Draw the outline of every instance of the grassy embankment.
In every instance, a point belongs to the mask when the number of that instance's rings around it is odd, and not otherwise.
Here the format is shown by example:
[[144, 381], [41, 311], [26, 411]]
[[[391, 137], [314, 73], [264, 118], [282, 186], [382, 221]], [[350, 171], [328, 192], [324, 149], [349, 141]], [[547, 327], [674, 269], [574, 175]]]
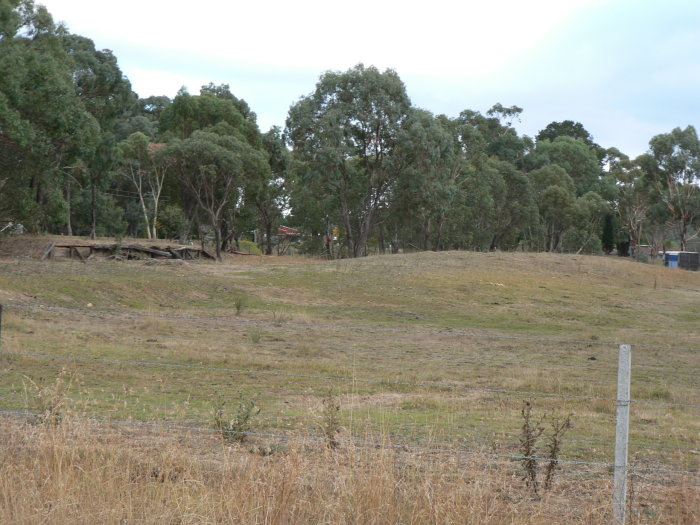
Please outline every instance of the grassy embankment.
[[[538, 413], [573, 414], [574, 427], [564, 440], [563, 457], [610, 462], [614, 429], [616, 347], [601, 342], [699, 347], [700, 275], [613, 258], [527, 254], [426, 253], [329, 262], [241, 256], [221, 264], [150, 264], [146, 262], [43, 262], [18, 258], [5, 240], [0, 253], [0, 301], [4, 303], [82, 308], [86, 312], [5, 309], [0, 390], [3, 409], [36, 410], [55, 387], [56, 377], [65, 369], [65, 413], [116, 419], [132, 418], [211, 426], [213, 408], [220, 399], [232, 410], [239, 392], [263, 409], [252, 425], [258, 433], [318, 435], [324, 423], [322, 400], [330, 395], [338, 401], [342, 440], [386, 439], [418, 449], [453, 447], [507, 454], [517, 452], [522, 400], [531, 398]], [[698, 408], [676, 407], [656, 403], [697, 403], [699, 352], [638, 347], [634, 351], [633, 397], [653, 403], [633, 405], [631, 455], [639, 464], [686, 470], [698, 470]], [[344, 447], [343, 458], [322, 452], [305, 457], [294, 455], [305, 447], [296, 444], [275, 460], [247, 458], [257, 476], [264, 476], [264, 461], [279, 462], [269, 476], [283, 475], [277, 470], [312, 462], [325, 495], [310, 497], [309, 506], [329, 505], [342, 514], [343, 498], [360, 498], [352, 484], [361, 478], [352, 468], [338, 470], [349, 485], [341, 498], [323, 469], [352, 454], [367, 455]], [[444, 505], [483, 504], [496, 497], [489, 483], [520, 483], [506, 469], [477, 490], [468, 483], [454, 492], [428, 476], [433, 491], [440, 486]], [[387, 453], [387, 475], [376, 483], [395, 483], [397, 474], [408, 488], [392, 500], [397, 512], [422, 489], [418, 479], [397, 472], [394, 455]], [[485, 388], [553, 393], [602, 399], [552, 398], [489, 391]], [[596, 477], [589, 501], [606, 497], [606, 476]], [[92, 358], [202, 367], [184, 368], [86, 360]], [[495, 523], [506, 523], [512, 508], [502, 499]], [[278, 438], [252, 438], [257, 446], [275, 448]], [[441, 457], [437, 471], [447, 475], [449, 461]], [[111, 449], [98, 440], [93, 448], [101, 454]], [[10, 354], [41, 353], [62, 357], [29, 357]], [[568, 339], [581, 343], [554, 343], [535, 339]], [[132, 316], [112, 316], [100, 311], [131, 312]], [[179, 449], [172, 456], [183, 462], [188, 454]], [[653, 511], [662, 516], [663, 497]], [[63, 434], [62, 445], [77, 453]], [[237, 461], [226, 455], [220, 467]], [[309, 376], [343, 377], [350, 380], [324, 379]], [[296, 481], [284, 490], [301, 490]], [[572, 467], [571, 475], [589, 478]], [[472, 464], [467, 475], [477, 475]]]

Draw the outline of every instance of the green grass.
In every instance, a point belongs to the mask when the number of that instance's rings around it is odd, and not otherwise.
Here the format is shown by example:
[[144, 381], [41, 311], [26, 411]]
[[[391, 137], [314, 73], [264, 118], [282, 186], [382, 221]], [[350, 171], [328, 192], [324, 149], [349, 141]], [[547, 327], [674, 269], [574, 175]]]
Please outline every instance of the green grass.
[[[538, 412], [560, 414], [573, 413], [574, 427], [569, 436], [598, 442], [570, 441], [562, 455], [608, 462], [614, 427], [617, 347], [599, 342], [700, 347], [700, 336], [691, 323], [700, 290], [700, 275], [612, 258], [531, 254], [483, 254], [460, 252], [371, 257], [362, 260], [285, 262], [284, 258], [247, 258], [240, 263], [154, 266], [140, 263], [0, 262], [0, 302], [86, 309], [82, 312], [5, 309], [0, 362], [0, 409], [27, 408], [26, 381], [49, 386], [64, 367], [76, 375], [72, 390], [68, 394], [73, 410], [98, 417], [151, 419], [211, 425], [215, 399], [235, 400], [239, 392], [259, 398], [259, 430], [319, 429], [321, 400], [332, 388], [339, 398], [341, 422], [352, 435], [388, 430], [397, 440], [418, 443], [442, 442], [505, 451], [516, 451], [522, 401], [531, 397]], [[697, 377], [700, 352], [635, 348], [633, 394], [636, 399], [668, 403], [697, 403]], [[650, 446], [673, 443], [679, 447], [667, 461], [680, 468], [692, 464], [693, 456], [687, 449], [699, 446], [697, 409], [653, 404], [633, 405], [632, 433], [643, 445], [638, 450], [642, 461], [652, 461], [660, 451]], [[14, 356], [10, 353], [38, 353], [94, 359], [189, 365], [200, 369], [79, 360]], [[606, 400], [543, 397], [482, 391], [480, 387], [601, 398]], [[133, 317], [104, 315], [100, 311], [132, 312]], [[578, 343], [545, 342], [535, 338], [562, 338]], [[480, 337], [463, 337], [463, 331]]]

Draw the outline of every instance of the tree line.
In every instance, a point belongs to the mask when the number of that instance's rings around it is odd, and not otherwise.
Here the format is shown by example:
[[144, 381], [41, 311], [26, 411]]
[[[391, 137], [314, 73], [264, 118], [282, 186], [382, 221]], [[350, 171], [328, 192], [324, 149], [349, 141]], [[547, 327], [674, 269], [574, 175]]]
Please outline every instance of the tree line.
[[659, 249], [671, 239], [682, 248], [697, 234], [700, 217], [700, 141], [692, 125], [650, 138], [648, 153], [632, 159], [615, 148], [602, 149], [580, 123], [567, 120], [551, 123], [533, 138], [518, 133], [514, 127], [524, 110], [496, 104], [484, 114], [466, 108], [455, 119], [414, 107], [397, 72], [358, 65], [348, 71], [323, 73], [313, 91], [292, 104], [284, 127], [261, 132], [253, 110], [225, 85], [208, 84], [195, 96], [181, 89], [173, 99], [165, 96], [137, 97], [110, 50], [97, 50], [91, 39], [73, 34], [30, 0], [1, 0], [0, 5], [0, 220], [21, 223], [31, 231], [96, 236], [143, 236], [149, 238], [211, 238], [218, 256], [254, 231], [265, 252], [270, 254], [277, 225], [285, 224], [301, 229], [303, 251], [333, 257], [358, 257], [370, 253], [415, 250], [531, 250], [585, 253], [637, 250], [641, 243]]

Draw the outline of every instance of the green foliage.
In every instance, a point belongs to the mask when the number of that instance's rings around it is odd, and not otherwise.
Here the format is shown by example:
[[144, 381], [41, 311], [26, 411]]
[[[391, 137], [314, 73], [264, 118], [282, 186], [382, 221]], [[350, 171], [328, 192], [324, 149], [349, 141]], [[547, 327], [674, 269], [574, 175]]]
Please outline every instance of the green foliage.
[[177, 239], [182, 239], [186, 236], [189, 224], [185, 215], [181, 208], [176, 205], [166, 205], [160, 212], [158, 218], [158, 230], [160, 238]]
[[637, 160], [645, 172], [649, 183], [655, 190], [656, 196], [666, 207], [672, 219], [677, 225], [681, 250], [685, 250], [689, 227], [697, 225], [700, 219], [700, 140], [694, 127], [690, 125], [684, 129], [676, 128], [669, 133], [655, 136], [650, 140], [650, 152]]
[[604, 219], [603, 228], [601, 238], [601, 246], [604, 252], [607, 254], [611, 253], [615, 246], [615, 240], [614, 216], [611, 214], [607, 214]]
[[649, 263], [650, 259], [648, 255], [646, 253], [640, 252], [635, 252], [633, 256], [634, 260], [638, 262], [645, 263]]
[[239, 295], [235, 297], [234, 298], [234, 304], [236, 312], [236, 315], [240, 315], [247, 304], [247, 298], [244, 296]]
[[247, 435], [251, 430], [255, 417], [258, 416], [261, 410], [256, 403], [256, 398], [247, 398], [239, 391], [239, 395], [230, 417], [228, 417], [224, 409], [225, 401], [218, 399], [215, 404], [214, 409], [214, 427], [220, 432], [222, 439], [229, 442], [236, 443], [242, 443], [246, 441]]
[[[0, 218], [22, 223], [28, 230], [72, 234], [128, 234], [181, 238], [193, 231], [214, 237], [217, 255], [239, 241], [242, 231], [259, 230], [262, 250], [271, 255], [275, 227], [282, 222], [301, 228], [305, 236], [301, 251], [326, 257], [358, 257], [376, 251], [473, 249], [478, 250], [511, 250], [524, 243], [537, 250], [607, 253], [620, 236], [628, 237], [633, 252], [643, 241], [656, 246], [672, 240], [684, 248], [700, 224], [700, 142], [693, 126], [652, 137], [649, 152], [633, 160], [614, 148], [603, 150], [581, 123], [567, 120], [552, 122], [533, 139], [520, 135], [513, 126], [522, 116], [523, 108], [497, 103], [483, 114], [467, 108], [453, 119], [413, 107], [397, 72], [358, 65], [346, 71], [323, 73], [314, 90], [290, 108], [284, 132], [276, 127], [261, 135], [250, 105], [233, 94], [227, 84], [202, 86], [197, 96], [182, 88], [172, 101], [164, 95], [138, 99], [111, 50], [97, 50], [92, 40], [55, 23], [47, 9], [29, 0], [0, 1]], [[169, 206], [160, 210], [160, 193]]]
[[569, 175], [574, 183], [576, 195], [580, 196], [590, 191], [600, 191], [600, 179], [602, 174], [595, 148], [587, 144], [583, 140], [565, 136], [559, 136], [552, 141], [548, 140], [538, 141], [531, 160], [537, 168], [552, 164], [559, 166]]
[[240, 250], [243, 253], [261, 255], [262, 253], [258, 245], [251, 241], [247, 240], [239, 240], [238, 242]]
[[[340, 220], [346, 235], [345, 240], [350, 257], [365, 256], [369, 238], [375, 228], [378, 217], [391, 188], [405, 167], [396, 152], [410, 109], [410, 103], [403, 83], [393, 70], [382, 71], [360, 64], [345, 72], [327, 72], [321, 77], [314, 92], [291, 107], [287, 121], [287, 136], [296, 156], [305, 165], [298, 182], [308, 188], [315, 203], [327, 203], [340, 210]], [[331, 210], [322, 210], [321, 216]]]

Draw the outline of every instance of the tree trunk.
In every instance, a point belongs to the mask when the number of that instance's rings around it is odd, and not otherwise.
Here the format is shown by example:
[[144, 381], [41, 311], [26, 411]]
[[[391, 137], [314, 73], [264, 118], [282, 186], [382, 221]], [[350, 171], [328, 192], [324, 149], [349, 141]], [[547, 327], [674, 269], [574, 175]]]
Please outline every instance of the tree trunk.
[[687, 245], [687, 229], [688, 225], [686, 221], [682, 219], [679, 226], [679, 231], [680, 251], [686, 251]]
[[265, 226], [266, 241], [266, 245], [265, 254], [268, 255], [272, 255], [272, 225], [271, 221], [266, 221]]
[[348, 248], [348, 256], [352, 258], [352, 257], [356, 257], [356, 248], [353, 235], [352, 230], [349, 211], [345, 200], [341, 195], [341, 208], [343, 219], [344, 226], [346, 231], [346, 235]]
[[91, 174], [91, 229], [90, 238], [94, 240], [96, 237], [96, 185], [95, 176]]
[[141, 192], [139, 190], [139, 198], [142, 209], [142, 211], [146, 228], [147, 239], [152, 239], [150, 221], [147, 211], [147, 207], [144, 200]]
[[221, 229], [218, 223], [214, 223], [215, 243], [215, 248], [217, 262], [222, 260], [221, 243]]
[[383, 223], [381, 222], [380, 221], [378, 234], [379, 236], [379, 251], [381, 255], [385, 254], [385, 249], [384, 230]]
[[423, 222], [422, 232], [421, 247], [422, 250], [428, 250], [430, 233], [431, 233], [431, 221], [429, 216]]
[[71, 184], [70, 179], [67, 179], [65, 190], [65, 198], [67, 205], [68, 209], [66, 227], [66, 235], [71, 236], [73, 235], [71, 219], [72, 212], [71, 199]]
[[370, 210], [365, 216], [365, 217], [361, 223], [361, 230], [357, 241], [355, 247], [355, 257], [361, 257], [367, 255], [367, 245], [370, 232], [373, 222], [373, 210]]
[[441, 213], [438, 219], [436, 238], [433, 241], [433, 251], [438, 251], [442, 249], [442, 235], [444, 227], [445, 221], [445, 214]]

